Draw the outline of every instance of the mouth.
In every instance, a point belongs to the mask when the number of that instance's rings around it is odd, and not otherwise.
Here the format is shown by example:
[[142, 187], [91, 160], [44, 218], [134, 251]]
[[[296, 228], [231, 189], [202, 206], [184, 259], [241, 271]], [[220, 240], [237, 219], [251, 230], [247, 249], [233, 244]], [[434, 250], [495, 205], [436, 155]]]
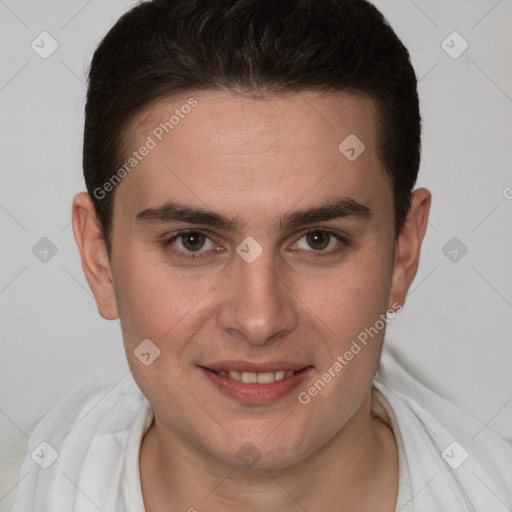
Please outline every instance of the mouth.
[[313, 366], [299, 366], [291, 367], [285, 363], [280, 365], [276, 363], [272, 368], [268, 366], [264, 368], [241, 363], [230, 365], [217, 365], [213, 368], [204, 366], [198, 367], [209, 382], [214, 384], [215, 388], [223, 394], [239, 402], [257, 404], [270, 403], [281, 399], [289, 395], [313, 370]]
[[227, 376], [231, 379], [240, 382], [248, 384], [252, 383], [267, 384], [284, 379], [285, 378], [292, 377], [298, 371], [286, 370], [281, 370], [262, 372], [230, 371], [225, 370], [216, 372], [214, 372], [221, 376]]

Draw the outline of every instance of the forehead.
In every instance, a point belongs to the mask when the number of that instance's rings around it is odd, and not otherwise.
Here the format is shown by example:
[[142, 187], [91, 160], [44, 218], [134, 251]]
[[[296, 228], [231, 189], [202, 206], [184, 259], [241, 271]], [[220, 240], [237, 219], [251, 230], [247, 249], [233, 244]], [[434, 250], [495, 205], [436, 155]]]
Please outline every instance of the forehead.
[[[377, 117], [374, 100], [366, 97], [342, 92], [325, 94], [310, 91], [259, 97], [252, 97], [227, 91], [199, 91], [186, 95], [179, 95], [153, 102], [138, 115], [127, 130], [127, 139], [132, 147], [136, 145], [166, 122], [172, 126], [161, 135], [171, 144], [171, 136], [188, 136], [193, 129], [196, 136], [190, 141], [190, 149], [199, 154], [217, 149], [222, 153], [228, 142], [230, 150], [239, 149], [246, 154], [275, 150], [279, 151], [287, 148], [304, 149], [321, 142], [328, 144], [335, 142], [351, 133], [358, 134], [372, 144]], [[247, 145], [248, 137], [252, 137], [252, 144]], [[280, 142], [287, 147], [279, 147]], [[279, 141], [274, 138], [278, 133]]]
[[372, 191], [377, 192], [389, 181], [378, 156], [377, 117], [373, 101], [358, 95], [342, 93], [327, 95], [309, 92], [254, 98], [228, 92], [202, 92], [160, 100], [149, 107], [130, 125], [125, 138], [126, 157], [145, 146], [152, 146], [124, 180], [116, 194], [129, 196], [134, 209], [163, 203], [179, 191], [182, 198], [198, 203], [215, 204], [220, 197], [227, 208], [237, 198], [255, 206], [265, 199], [282, 203], [284, 192], [291, 201], [307, 194], [313, 199], [332, 192], [334, 188], [365, 200]]

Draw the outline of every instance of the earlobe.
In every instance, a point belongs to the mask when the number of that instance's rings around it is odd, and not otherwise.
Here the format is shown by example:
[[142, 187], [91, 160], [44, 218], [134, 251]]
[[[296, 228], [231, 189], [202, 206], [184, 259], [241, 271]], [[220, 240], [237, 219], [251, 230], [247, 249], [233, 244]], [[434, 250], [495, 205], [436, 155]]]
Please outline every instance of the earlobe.
[[91, 198], [87, 193], [81, 192], [74, 197], [72, 208], [72, 221], [74, 237], [80, 252], [83, 270], [97, 304], [98, 311], [102, 317], [108, 320], [112, 320], [118, 318], [118, 311], [115, 297], [112, 274], [103, 237], [98, 226], [97, 218]]
[[406, 221], [400, 233], [396, 244], [396, 248], [389, 305], [397, 303], [403, 306], [405, 301], [408, 290], [415, 277], [418, 268], [422, 241], [426, 232], [431, 202], [431, 194], [427, 189], [421, 188], [413, 192], [411, 200], [411, 207]]

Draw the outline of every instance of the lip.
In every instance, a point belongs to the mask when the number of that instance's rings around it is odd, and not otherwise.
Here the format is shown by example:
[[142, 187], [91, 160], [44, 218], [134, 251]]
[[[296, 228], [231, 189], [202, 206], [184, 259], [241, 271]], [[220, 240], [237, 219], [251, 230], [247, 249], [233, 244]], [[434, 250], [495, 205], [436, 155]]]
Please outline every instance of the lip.
[[201, 367], [219, 372], [220, 371], [228, 371], [251, 372], [258, 373], [282, 370], [289, 371], [298, 371], [310, 366], [308, 364], [292, 363], [284, 361], [269, 361], [258, 363], [240, 360], [228, 360], [207, 364], [201, 365]]
[[[279, 363], [283, 366], [278, 366], [274, 363], [267, 365], [242, 364], [233, 366], [225, 366], [223, 362], [218, 370], [214, 368], [200, 366], [198, 367], [205, 377], [217, 387], [223, 394], [240, 402], [254, 404], [264, 404], [274, 402], [288, 395], [297, 387], [302, 383], [313, 370], [312, 366], [293, 367], [289, 364]], [[285, 369], [296, 371], [295, 375], [270, 383], [245, 383], [231, 379], [229, 376], [220, 375], [215, 371], [225, 371], [226, 367], [233, 371], [247, 371], [259, 373], [266, 371], [287, 370]]]

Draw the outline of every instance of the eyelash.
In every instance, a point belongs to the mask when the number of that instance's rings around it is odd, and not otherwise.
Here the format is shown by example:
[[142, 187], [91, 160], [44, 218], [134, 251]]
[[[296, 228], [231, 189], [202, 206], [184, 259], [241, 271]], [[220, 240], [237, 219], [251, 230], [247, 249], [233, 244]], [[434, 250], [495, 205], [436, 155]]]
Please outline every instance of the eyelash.
[[[207, 257], [202, 255], [203, 251], [199, 251], [195, 252], [178, 250], [170, 248], [173, 242], [182, 236], [192, 233], [198, 233], [203, 235], [208, 239], [213, 242], [213, 241], [204, 231], [190, 229], [181, 231], [169, 238], [165, 240], [162, 244], [164, 248], [170, 249], [172, 253], [181, 258], [192, 260]], [[323, 232], [333, 237], [340, 242], [336, 249], [327, 251], [314, 251], [312, 248], [310, 252], [316, 257], [319, 257], [336, 254], [344, 248], [344, 246], [351, 246], [350, 242], [347, 238], [332, 230], [320, 228], [310, 228], [303, 233], [297, 240], [298, 241], [311, 232]]]

